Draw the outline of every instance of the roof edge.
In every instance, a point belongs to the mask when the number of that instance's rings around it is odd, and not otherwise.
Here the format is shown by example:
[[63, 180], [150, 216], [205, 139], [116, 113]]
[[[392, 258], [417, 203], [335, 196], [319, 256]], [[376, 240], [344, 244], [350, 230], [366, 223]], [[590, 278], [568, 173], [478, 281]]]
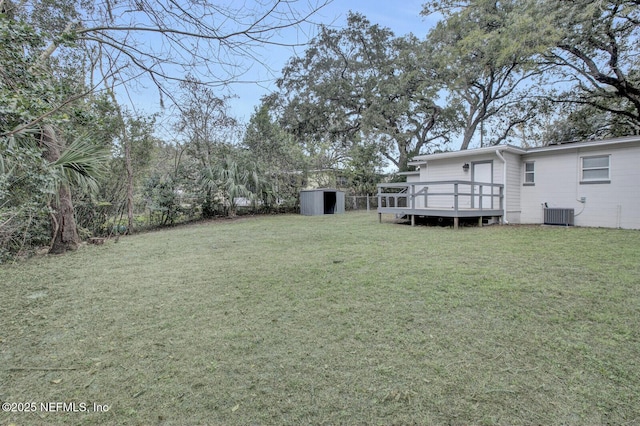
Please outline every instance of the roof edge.
[[416, 156], [412, 160], [408, 162], [408, 165], [416, 166], [424, 164], [428, 161], [449, 158], [470, 157], [478, 155], [491, 153], [496, 151], [509, 152], [521, 155], [537, 153], [560, 150], [577, 149], [587, 147], [594, 147], [634, 143], [640, 143], [640, 135], [630, 136], [590, 141], [572, 142], [567, 142], [540, 147], [522, 148], [511, 145], [498, 145], [473, 149], [421, 155]]
[[535, 147], [527, 149], [526, 152], [528, 154], [532, 153], [545, 152], [559, 150], [577, 149], [587, 147], [595, 147], [624, 144], [633, 143], [640, 143], [640, 135], [636, 136], [631, 136], [607, 139], [576, 142], [569, 142], [561, 143], [540, 147]]
[[474, 156], [480, 154], [492, 153], [498, 151], [505, 151], [517, 154], [524, 154], [528, 151], [524, 149], [510, 145], [494, 145], [496, 146], [485, 147], [466, 150], [453, 151], [423, 155], [416, 156], [407, 164], [412, 165], [424, 164], [427, 160], [431, 160], [445, 158], [450, 158]]

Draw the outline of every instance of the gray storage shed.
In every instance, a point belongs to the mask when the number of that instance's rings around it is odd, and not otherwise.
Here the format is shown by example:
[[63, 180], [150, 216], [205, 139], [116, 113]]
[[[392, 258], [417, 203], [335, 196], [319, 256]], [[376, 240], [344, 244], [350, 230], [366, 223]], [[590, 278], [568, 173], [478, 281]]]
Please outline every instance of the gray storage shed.
[[307, 215], [311, 216], [315, 215], [336, 214], [341, 214], [345, 212], [345, 193], [335, 189], [321, 188], [323, 189], [304, 190], [300, 192], [300, 213], [303, 215]]

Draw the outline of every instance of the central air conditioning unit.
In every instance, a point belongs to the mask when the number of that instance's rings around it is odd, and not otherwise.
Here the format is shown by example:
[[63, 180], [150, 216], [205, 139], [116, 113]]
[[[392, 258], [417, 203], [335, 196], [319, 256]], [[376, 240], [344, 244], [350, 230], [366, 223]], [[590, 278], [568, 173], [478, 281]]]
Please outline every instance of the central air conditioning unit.
[[553, 225], [574, 226], [574, 215], [575, 217], [574, 209], [562, 208], [544, 208], [544, 224], [549, 225]]

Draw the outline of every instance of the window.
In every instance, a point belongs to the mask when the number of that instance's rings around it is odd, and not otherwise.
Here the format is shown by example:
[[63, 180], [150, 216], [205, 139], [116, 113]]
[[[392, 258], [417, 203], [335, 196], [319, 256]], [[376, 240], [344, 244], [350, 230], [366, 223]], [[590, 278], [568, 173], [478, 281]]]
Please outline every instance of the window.
[[524, 184], [527, 185], [533, 185], [535, 182], [535, 163], [533, 162], [525, 162], [524, 180]]
[[582, 157], [582, 182], [608, 182], [610, 178], [609, 170], [610, 168], [610, 158], [607, 154], [606, 156], [600, 156]]

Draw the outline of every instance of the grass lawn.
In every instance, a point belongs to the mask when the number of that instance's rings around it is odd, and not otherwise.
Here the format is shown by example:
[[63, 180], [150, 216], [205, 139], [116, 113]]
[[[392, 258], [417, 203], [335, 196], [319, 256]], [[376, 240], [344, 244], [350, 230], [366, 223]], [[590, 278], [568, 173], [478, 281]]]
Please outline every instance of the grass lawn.
[[[547, 425], [640, 424], [640, 231], [499, 226], [480, 228], [411, 227], [392, 223], [390, 216], [380, 225], [375, 214], [354, 213], [327, 217], [279, 216], [204, 223], [128, 237], [58, 257], [43, 257], [0, 268], [0, 402], [37, 403], [36, 413], [0, 412], [0, 425], [55, 424], [241, 424], [412, 424]], [[42, 412], [40, 403], [73, 402], [79, 412]], [[108, 405], [107, 412], [93, 412], [93, 404]]]

